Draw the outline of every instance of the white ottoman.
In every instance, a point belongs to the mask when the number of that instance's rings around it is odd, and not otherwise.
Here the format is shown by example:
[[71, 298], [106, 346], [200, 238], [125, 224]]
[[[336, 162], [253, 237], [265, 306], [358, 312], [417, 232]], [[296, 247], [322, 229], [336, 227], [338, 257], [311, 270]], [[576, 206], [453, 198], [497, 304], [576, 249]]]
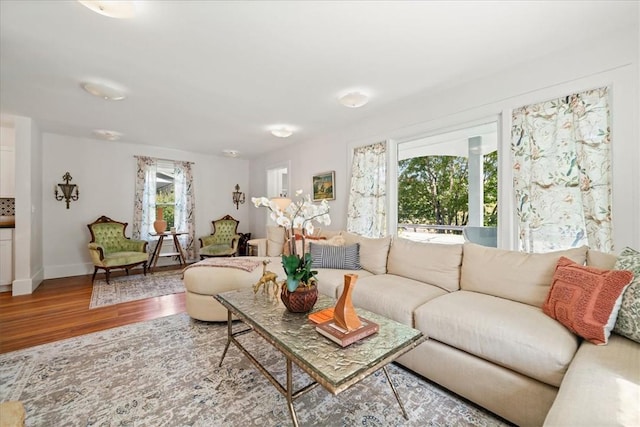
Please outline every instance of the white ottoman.
[[[232, 290], [252, 287], [263, 276], [263, 260], [269, 260], [265, 270], [273, 272], [278, 276], [278, 281], [284, 280], [285, 276], [280, 257], [232, 257], [230, 258], [210, 258], [191, 265], [185, 268], [183, 279], [186, 290], [186, 310], [190, 317], [204, 321], [227, 321], [227, 310], [213, 296], [219, 293]], [[255, 268], [251, 271], [235, 267], [219, 266], [226, 263], [240, 265], [248, 267], [255, 263]]]

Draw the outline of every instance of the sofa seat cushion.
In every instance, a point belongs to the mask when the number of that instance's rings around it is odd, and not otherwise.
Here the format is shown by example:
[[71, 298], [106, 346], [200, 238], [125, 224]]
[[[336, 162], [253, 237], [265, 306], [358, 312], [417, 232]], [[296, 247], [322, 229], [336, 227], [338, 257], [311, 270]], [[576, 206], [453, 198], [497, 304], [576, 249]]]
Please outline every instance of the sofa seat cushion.
[[462, 263], [462, 244], [442, 244], [418, 242], [400, 238], [395, 238], [392, 243], [389, 253], [387, 264], [387, 273], [396, 275], [428, 283], [442, 288], [449, 291], [455, 291], [459, 289], [460, 273], [460, 267]]
[[541, 309], [529, 305], [470, 291], [458, 291], [436, 298], [419, 307], [415, 313], [415, 326], [431, 338], [553, 386], [559, 387], [563, 377], [578, 347], [578, 338], [559, 323], [545, 315]]
[[553, 405], [547, 415], [544, 426], [640, 426], [640, 344], [620, 336], [613, 334], [606, 346], [598, 346], [585, 341], [580, 346], [566, 374]]
[[[185, 268], [183, 272], [184, 282], [186, 290], [192, 293], [210, 296], [216, 295], [219, 293], [231, 290], [248, 288], [256, 284], [263, 274], [263, 266], [259, 265], [253, 270], [249, 272], [238, 268], [211, 266], [207, 266], [205, 261], [201, 261]], [[266, 266], [266, 271], [270, 271], [276, 274], [278, 283], [286, 277], [280, 261], [280, 257], [247, 257], [249, 260], [258, 261], [268, 260], [270, 262]], [[239, 257], [236, 259], [241, 259], [244, 257]]]
[[148, 261], [148, 254], [145, 252], [115, 252], [113, 253], [106, 254], [104, 260], [102, 261], [104, 267], [112, 267], [130, 265], [141, 263]]
[[333, 298], [337, 298], [341, 295], [344, 284], [344, 276], [347, 274], [354, 274], [358, 276], [358, 280], [365, 277], [372, 276], [372, 273], [365, 270], [349, 270], [337, 269], [317, 268], [318, 273], [316, 276], [318, 280], [318, 291], [323, 294]]
[[359, 279], [352, 293], [352, 300], [355, 307], [360, 307], [387, 317], [407, 325], [414, 326], [413, 313], [417, 307], [434, 298], [447, 294], [443, 289], [411, 279], [389, 274], [375, 275]]
[[229, 244], [212, 244], [199, 249], [199, 254], [205, 256], [229, 256], [235, 254], [236, 250], [235, 248], [229, 246]]

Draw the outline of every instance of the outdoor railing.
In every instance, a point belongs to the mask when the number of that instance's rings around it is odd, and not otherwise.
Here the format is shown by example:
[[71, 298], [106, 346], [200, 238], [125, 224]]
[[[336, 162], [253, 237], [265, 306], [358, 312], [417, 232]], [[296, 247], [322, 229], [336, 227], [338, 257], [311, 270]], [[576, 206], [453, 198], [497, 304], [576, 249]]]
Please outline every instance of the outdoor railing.
[[434, 232], [450, 234], [462, 234], [464, 226], [454, 225], [447, 225], [425, 224], [398, 224], [398, 229], [402, 229], [407, 231], [420, 232]]

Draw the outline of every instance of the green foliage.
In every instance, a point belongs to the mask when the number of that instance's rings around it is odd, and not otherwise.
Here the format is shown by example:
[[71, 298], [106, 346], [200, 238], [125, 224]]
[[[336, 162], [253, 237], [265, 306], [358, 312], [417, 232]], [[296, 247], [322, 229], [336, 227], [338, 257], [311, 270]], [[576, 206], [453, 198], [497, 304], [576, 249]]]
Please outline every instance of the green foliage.
[[497, 226], [498, 187], [498, 151], [493, 152], [485, 155], [483, 164], [484, 174], [484, 226]]
[[312, 258], [310, 253], [305, 253], [304, 257], [300, 257], [296, 255], [282, 255], [282, 266], [287, 276], [286, 283], [289, 292], [293, 292], [298, 287], [300, 283], [307, 285], [311, 285], [315, 278], [317, 271], [311, 271]]
[[171, 191], [164, 190], [160, 191], [156, 194], [156, 207], [163, 207], [163, 218], [167, 223], [167, 227], [175, 227], [175, 196], [173, 192], [173, 186], [171, 186]]
[[[466, 225], [468, 220], [468, 163], [466, 157], [446, 156], [424, 156], [399, 161], [398, 194], [398, 223], [450, 225]], [[484, 160], [485, 225], [497, 225], [497, 152], [485, 155]]]

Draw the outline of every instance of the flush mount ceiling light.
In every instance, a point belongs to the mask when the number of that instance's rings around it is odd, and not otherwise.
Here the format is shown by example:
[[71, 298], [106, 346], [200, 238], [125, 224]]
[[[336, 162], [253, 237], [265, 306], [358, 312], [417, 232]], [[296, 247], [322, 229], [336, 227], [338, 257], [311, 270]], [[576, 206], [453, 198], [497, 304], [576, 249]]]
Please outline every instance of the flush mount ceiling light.
[[98, 129], [100, 130], [95, 130], [91, 133], [95, 136], [101, 139], [112, 141], [120, 140], [122, 138], [123, 134], [119, 132], [108, 130]]
[[280, 127], [279, 127], [271, 129], [271, 134], [277, 137], [281, 138], [285, 138], [290, 136], [293, 134], [293, 130], [291, 128], [284, 126]]
[[77, 0], [83, 5], [93, 11], [102, 15], [113, 18], [122, 19], [133, 18], [135, 15], [135, 6], [133, 1], [117, 0]]
[[229, 157], [235, 158], [239, 156], [239, 151], [230, 149], [224, 149], [223, 152], [224, 156]]
[[363, 106], [368, 103], [369, 97], [362, 93], [357, 91], [353, 91], [346, 94], [340, 97], [339, 98], [339, 102], [343, 105], [350, 108], [358, 108]]
[[110, 85], [104, 83], [90, 82], [83, 82], [80, 86], [87, 92], [92, 95], [106, 100], [117, 101], [125, 99], [126, 95], [123, 90]]

